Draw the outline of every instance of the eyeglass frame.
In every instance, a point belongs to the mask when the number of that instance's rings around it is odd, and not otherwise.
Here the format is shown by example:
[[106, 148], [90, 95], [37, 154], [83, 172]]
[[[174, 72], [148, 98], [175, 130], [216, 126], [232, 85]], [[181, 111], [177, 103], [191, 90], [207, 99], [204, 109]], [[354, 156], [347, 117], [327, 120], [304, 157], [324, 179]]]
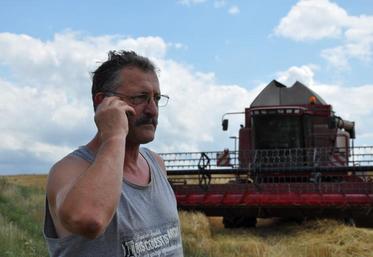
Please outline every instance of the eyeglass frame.
[[[112, 91], [104, 91], [106, 92], [102, 92], [108, 97], [113, 96], [117, 96], [120, 98], [124, 98], [130, 100], [130, 103], [135, 106], [145, 103], [149, 104], [151, 99], [153, 98], [153, 100], [155, 103], [157, 107], [165, 107], [168, 103], [170, 97], [167, 95], [162, 95], [164, 94], [158, 95], [156, 95], [152, 96], [148, 94], [142, 94], [131, 96], [126, 95]], [[139, 97], [141, 96], [147, 96], [147, 98], [144, 102], [140, 103], [134, 103], [134, 98]], [[159, 102], [162, 97], [165, 99], [166, 99], [166, 103], [163, 105], [158, 105]], [[159, 98], [157, 101], [156, 97], [160, 97]]]

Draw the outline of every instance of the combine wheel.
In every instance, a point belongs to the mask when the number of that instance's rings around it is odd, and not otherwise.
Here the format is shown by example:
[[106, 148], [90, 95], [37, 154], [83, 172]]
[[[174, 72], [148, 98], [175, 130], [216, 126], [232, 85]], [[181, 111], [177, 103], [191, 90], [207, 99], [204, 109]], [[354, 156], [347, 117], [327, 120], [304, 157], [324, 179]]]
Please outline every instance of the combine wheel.
[[361, 217], [353, 217], [349, 216], [344, 218], [344, 223], [349, 226], [359, 227], [366, 228], [373, 228], [373, 220], [371, 216]]
[[352, 217], [345, 217], [344, 220], [344, 222], [346, 225], [355, 227], [356, 226], [355, 221]]
[[223, 223], [225, 228], [246, 228], [255, 227], [257, 222], [256, 217], [237, 216], [224, 216], [223, 219]]
[[354, 218], [354, 224], [356, 227], [373, 228], [373, 220], [371, 216], [366, 216], [368, 217], [364, 217]]

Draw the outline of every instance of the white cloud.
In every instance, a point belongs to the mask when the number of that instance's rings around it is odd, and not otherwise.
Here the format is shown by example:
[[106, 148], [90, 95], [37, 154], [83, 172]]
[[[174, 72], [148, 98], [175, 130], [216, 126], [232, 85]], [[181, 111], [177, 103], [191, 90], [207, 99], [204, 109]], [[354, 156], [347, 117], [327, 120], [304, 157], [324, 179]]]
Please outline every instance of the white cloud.
[[275, 33], [280, 36], [286, 37], [297, 41], [316, 40], [331, 37], [337, 37], [341, 35], [342, 29], [348, 18], [346, 11], [337, 5], [326, 0], [302, 0], [292, 7], [287, 16], [281, 19], [280, 24], [275, 29]]
[[231, 15], [235, 15], [239, 14], [240, 10], [238, 6], [234, 5], [232, 6], [228, 9], [228, 13]]
[[288, 14], [283, 18], [275, 29], [275, 34], [284, 37], [297, 41], [320, 40], [330, 38], [340, 40], [341, 44], [331, 48], [325, 49], [321, 52], [321, 56], [327, 60], [332, 65], [337, 68], [342, 69], [349, 68], [349, 59], [354, 58], [363, 61], [371, 60], [373, 46], [373, 16], [350, 16], [344, 9], [328, 0], [300, 0], [296, 5], [292, 7]]
[[350, 67], [347, 52], [346, 52], [344, 47], [343, 46], [339, 46], [334, 48], [322, 50], [321, 55], [322, 57], [328, 61], [328, 63], [335, 67], [339, 70], [345, 70], [349, 68]]
[[[212, 6], [216, 9], [218, 9], [225, 8], [223, 9], [228, 11], [226, 12], [230, 15], [236, 15], [240, 13], [240, 9], [238, 5], [231, 5], [228, 7], [229, 0], [215, 0], [212, 2]], [[190, 7], [190, 6], [194, 6], [209, 2], [206, 0], [178, 0], [177, 2], [182, 5]]]
[[[57, 160], [79, 145], [84, 144], [94, 135], [95, 131], [90, 93], [90, 83], [89, 72], [94, 70], [105, 58], [108, 51], [114, 49], [131, 49], [150, 57], [160, 69], [160, 78], [162, 91], [170, 95], [171, 99], [168, 107], [161, 110], [158, 135], [152, 146], [157, 151], [206, 150], [223, 149], [230, 142], [227, 133], [221, 131], [221, 114], [230, 111], [240, 111], [250, 103], [256, 93], [235, 85], [221, 85], [215, 81], [215, 73], [201, 73], [167, 58], [167, 49], [173, 43], [166, 43], [162, 38], [154, 37], [125, 38], [118, 36], [100, 36], [96, 37], [86, 36], [70, 31], [55, 34], [51, 41], [43, 41], [27, 35], [0, 33], [1, 65], [12, 73], [8, 78], [0, 78], [0, 117], [1, 121], [0, 128], [0, 173], [6, 171], [14, 172], [45, 171]], [[243, 121], [242, 117], [231, 124], [232, 132], [237, 134], [239, 123]]]
[[[15, 171], [16, 167], [25, 166], [17, 172], [23, 172], [34, 167], [40, 167], [39, 171], [46, 171], [49, 165], [77, 146], [86, 142], [94, 133], [93, 113], [90, 94], [90, 77], [89, 72], [94, 70], [106, 57], [108, 51], [114, 49], [123, 49], [132, 50], [152, 58], [164, 58], [168, 46], [160, 37], [146, 37], [132, 38], [116, 36], [102, 36], [94, 37], [86, 36], [70, 31], [56, 34], [51, 41], [42, 41], [31, 36], [6, 33], [0, 33], [0, 47], [1, 51], [0, 60], [0, 69], [4, 67], [8, 74], [7, 79], [0, 77], [0, 117], [2, 121], [0, 127], [0, 172], [6, 170]], [[25, 158], [21, 165], [21, 158]]]
[[304, 65], [299, 67], [295, 66], [290, 67], [289, 69], [285, 71], [281, 71], [277, 73], [277, 80], [282, 83], [286, 85], [292, 85], [297, 81], [298, 81], [308, 86], [310, 86], [314, 85], [314, 71], [317, 67], [313, 65]]
[[217, 0], [215, 1], [214, 2], [214, 7], [217, 8], [221, 8], [225, 6], [226, 6], [227, 2], [226, 0]]
[[[92, 124], [89, 113], [91, 108], [85, 104], [85, 100], [80, 101], [74, 100], [68, 100], [66, 93], [60, 90], [53, 90], [47, 86], [44, 88], [35, 88], [19, 85], [15, 82], [8, 82], [0, 79], [0, 89], [2, 93], [0, 96], [0, 119], [2, 120], [0, 128], [0, 139], [2, 143], [0, 146], [0, 163], [6, 162], [4, 152], [13, 151], [27, 155], [29, 160], [48, 162], [54, 161], [61, 157], [72, 149], [72, 142], [82, 143], [81, 135], [81, 131], [84, 130], [88, 133], [92, 134]], [[16, 159], [15, 165], [19, 164]], [[60, 137], [65, 134], [65, 138]]]
[[203, 3], [207, 1], [208, 0], [178, 0], [177, 2], [180, 4], [187, 6], [195, 5]]
[[176, 42], [178, 43], [169, 43], [166, 45], [170, 48], [179, 49], [185, 50], [188, 50], [188, 46], [182, 43]]
[[37, 88], [44, 88], [45, 86], [67, 90], [68, 87], [72, 94], [78, 95], [84, 94], [89, 86], [90, 72], [97, 66], [100, 61], [106, 59], [107, 52], [111, 49], [126, 49], [135, 51], [151, 58], [160, 58], [164, 57], [167, 46], [163, 39], [156, 37], [140, 37], [135, 39], [127, 37], [113, 36], [100, 36], [96, 37], [84, 36], [78, 33], [70, 31], [66, 31], [62, 33], [57, 33], [51, 41], [42, 42], [41, 40], [25, 35], [20, 35], [8, 33], [0, 33], [0, 48], [2, 53], [0, 57], [0, 63], [8, 67], [20, 85], [27, 85]]
[[[171, 96], [167, 109], [161, 109], [160, 121], [158, 138], [155, 143], [160, 152], [209, 150], [223, 149], [229, 142], [229, 135], [221, 130], [221, 118], [224, 113], [231, 111], [243, 111], [244, 107], [248, 106], [256, 94], [257, 89], [250, 91], [236, 85], [219, 85], [215, 80], [215, 74], [211, 73], [200, 73], [171, 60], [158, 60], [158, 64], [161, 68], [160, 80], [162, 87], [162, 91]], [[239, 122], [243, 123], [243, 116], [232, 123], [230, 133], [238, 134]]]

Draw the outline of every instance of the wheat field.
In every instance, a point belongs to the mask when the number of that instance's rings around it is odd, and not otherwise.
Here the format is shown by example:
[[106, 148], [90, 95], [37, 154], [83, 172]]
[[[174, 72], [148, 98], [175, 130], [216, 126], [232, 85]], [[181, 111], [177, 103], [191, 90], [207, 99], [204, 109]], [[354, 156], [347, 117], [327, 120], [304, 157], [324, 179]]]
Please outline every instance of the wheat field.
[[[181, 225], [184, 251], [186, 257], [302, 257], [373, 257], [373, 229], [367, 229], [348, 226], [333, 220], [320, 220], [308, 221], [300, 225], [275, 219], [259, 221], [257, 228], [243, 229], [224, 229], [221, 218], [217, 217], [209, 218], [200, 213], [180, 212]], [[43, 217], [44, 193], [46, 175], [34, 175], [32, 176], [14, 176], [0, 177], [0, 257], [41, 257], [48, 256], [45, 244], [41, 234]]]
[[363, 257], [373, 256], [373, 230], [347, 226], [339, 222], [332, 220], [319, 220], [309, 221], [301, 225], [296, 223], [284, 222], [280, 220], [272, 220], [265, 224], [260, 225], [256, 228], [231, 230], [222, 228], [221, 219], [208, 218], [200, 213], [191, 213], [181, 212], [180, 215], [182, 221], [183, 241], [185, 251], [188, 256], [214, 256], [221, 257], [225, 256], [250, 257], [335, 257]]

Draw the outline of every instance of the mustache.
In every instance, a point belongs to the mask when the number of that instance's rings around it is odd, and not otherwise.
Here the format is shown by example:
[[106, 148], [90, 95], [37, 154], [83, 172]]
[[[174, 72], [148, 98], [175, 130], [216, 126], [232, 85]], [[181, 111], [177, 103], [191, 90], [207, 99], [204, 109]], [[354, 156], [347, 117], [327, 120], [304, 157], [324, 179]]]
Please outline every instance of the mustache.
[[158, 123], [157, 119], [155, 118], [154, 118], [147, 116], [143, 116], [141, 117], [136, 120], [134, 125], [137, 127], [138, 126], [150, 124], [155, 126], [156, 127]]

